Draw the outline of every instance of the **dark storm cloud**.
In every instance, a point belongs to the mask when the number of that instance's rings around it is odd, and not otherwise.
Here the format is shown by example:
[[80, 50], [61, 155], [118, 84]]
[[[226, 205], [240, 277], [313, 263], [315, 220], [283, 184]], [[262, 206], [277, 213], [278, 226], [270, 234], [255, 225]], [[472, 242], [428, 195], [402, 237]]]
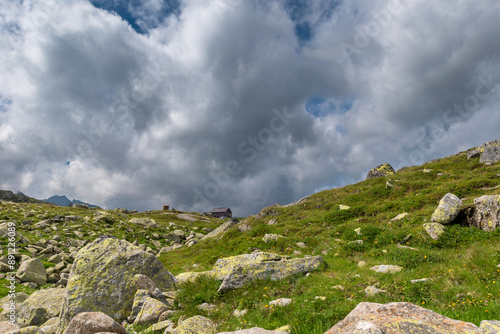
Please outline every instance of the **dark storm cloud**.
[[[396, 167], [419, 163], [497, 138], [500, 71], [500, 48], [494, 34], [500, 30], [500, 5], [493, 1], [474, 2], [462, 0], [452, 4], [394, 0], [333, 2], [319, 0], [252, 2], [233, 0], [186, 0], [166, 11], [164, 1], [132, 1], [104, 7], [102, 2], [48, 0], [43, 7], [35, 2], [1, 3], [0, 76], [0, 116], [1, 188], [19, 190], [42, 199], [58, 193], [112, 208], [153, 209], [167, 203], [178, 209], [205, 211], [217, 206], [230, 206], [237, 215], [247, 215], [273, 203], [285, 204], [318, 190], [360, 180], [369, 168], [387, 161]], [[308, 35], [300, 34], [300, 25], [307, 25]]]

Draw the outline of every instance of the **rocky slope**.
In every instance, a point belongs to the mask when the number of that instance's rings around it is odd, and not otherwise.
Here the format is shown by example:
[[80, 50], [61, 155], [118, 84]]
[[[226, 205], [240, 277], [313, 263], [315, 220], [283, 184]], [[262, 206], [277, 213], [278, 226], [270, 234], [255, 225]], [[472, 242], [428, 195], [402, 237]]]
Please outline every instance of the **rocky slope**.
[[[0, 300], [0, 333], [194, 333], [388, 333], [500, 333], [500, 274], [500, 255], [496, 245], [500, 239], [500, 170], [495, 141], [461, 154], [395, 172], [387, 163], [369, 171], [367, 180], [357, 184], [312, 195], [286, 206], [274, 206], [263, 209], [257, 216], [223, 222], [194, 213], [163, 211], [134, 213], [121, 209], [113, 210], [79, 207], [58, 207], [42, 203], [16, 203], [12, 200], [0, 202], [0, 236], [2, 256], [0, 260]], [[17, 252], [9, 258], [8, 242], [16, 241]], [[9, 322], [14, 300], [16, 324]], [[9, 291], [11, 277], [15, 279], [14, 294]]]

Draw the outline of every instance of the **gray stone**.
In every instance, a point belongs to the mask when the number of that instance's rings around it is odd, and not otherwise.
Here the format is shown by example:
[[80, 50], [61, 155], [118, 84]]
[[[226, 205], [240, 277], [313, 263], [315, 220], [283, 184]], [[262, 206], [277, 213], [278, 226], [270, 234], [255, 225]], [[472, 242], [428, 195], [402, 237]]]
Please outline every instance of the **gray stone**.
[[135, 224], [148, 228], [155, 228], [159, 227], [155, 220], [148, 218], [133, 218], [129, 220], [129, 223]]
[[378, 266], [374, 266], [370, 268], [372, 270], [376, 272], [383, 273], [394, 273], [398, 272], [402, 270], [402, 267], [395, 265], [380, 265]]
[[424, 223], [423, 226], [424, 229], [431, 238], [435, 240], [438, 240], [443, 233], [444, 235], [445, 229], [444, 225], [437, 223]]
[[485, 231], [493, 231], [500, 226], [500, 195], [486, 195], [478, 198], [474, 199], [474, 208], [472, 216], [468, 218], [469, 224], [470, 225]]
[[460, 333], [477, 334], [481, 334], [480, 329], [473, 324], [455, 320], [442, 316], [435, 312], [410, 303], [396, 302], [398, 303], [380, 304], [363, 302], [357, 305], [355, 309], [348, 314], [342, 321], [338, 323], [324, 334], [382, 334], [386, 333], [417, 334], [456, 334]]
[[106, 332], [122, 334], [128, 334], [126, 330], [117, 322], [110, 317], [105, 314], [101, 312], [84, 312], [76, 315], [71, 321], [64, 332], [64, 334], [89, 334], [102, 332]]
[[493, 147], [487, 147], [483, 152], [480, 157], [480, 163], [488, 163], [492, 164], [498, 162], [500, 159], [500, 146], [497, 146]]
[[175, 334], [186, 334], [190, 333], [197, 334], [216, 334], [216, 325], [209, 319], [205, 317], [197, 315], [197, 316], [192, 317], [185, 320], [172, 332]]
[[482, 334], [500, 334], [500, 321], [492, 320], [482, 320], [480, 324], [480, 329], [482, 330]]
[[387, 163], [380, 165], [370, 170], [367, 175], [367, 179], [370, 179], [379, 177], [383, 177], [393, 175], [395, 174], [395, 171], [391, 165]]
[[276, 234], [264, 234], [266, 235], [262, 238], [262, 242], [263, 241], [266, 243], [279, 240], [279, 239], [284, 238], [283, 236]]
[[34, 292], [31, 296], [18, 306], [18, 324], [23, 327], [36, 325], [37, 326], [42, 324], [51, 318], [59, 316], [59, 312], [64, 301], [65, 290], [56, 288], [55, 289], [39, 290]]
[[140, 326], [146, 326], [144, 327], [150, 326], [158, 322], [160, 315], [166, 311], [170, 310], [172, 308], [153, 298], [147, 297], [143, 305], [141, 310], [137, 316], [133, 324]]
[[284, 331], [275, 331], [262, 329], [262, 328], [255, 327], [250, 329], [239, 330], [231, 332], [221, 332], [217, 334], [288, 334], [288, 332]]
[[446, 225], [454, 221], [458, 215], [460, 211], [460, 206], [462, 205], [462, 201], [456, 196], [454, 194], [448, 193], [441, 199], [438, 206], [432, 215], [431, 222], [434, 222]]
[[213, 238], [218, 238], [222, 237], [225, 233], [227, 231], [238, 223], [232, 220], [228, 220], [228, 221], [224, 223], [217, 228], [206, 235], [200, 240], [205, 240]]
[[37, 258], [33, 258], [35, 259], [30, 259], [22, 262], [16, 274], [16, 278], [17, 277], [23, 282], [32, 282], [38, 285], [46, 284], [47, 280], [46, 272], [43, 263]]

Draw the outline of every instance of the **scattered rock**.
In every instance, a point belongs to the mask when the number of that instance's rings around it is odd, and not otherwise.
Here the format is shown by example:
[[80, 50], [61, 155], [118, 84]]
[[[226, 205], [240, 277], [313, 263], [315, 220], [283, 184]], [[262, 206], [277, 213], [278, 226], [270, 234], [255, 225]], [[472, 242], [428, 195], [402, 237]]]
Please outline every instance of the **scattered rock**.
[[165, 304], [151, 297], [147, 297], [143, 305], [141, 310], [134, 321], [134, 325], [143, 326], [147, 327], [157, 323], [161, 314], [166, 311], [171, 310], [171, 308]]
[[175, 325], [174, 321], [169, 320], [166, 320], [159, 322], [147, 328], [146, 333], [155, 333], [160, 332], [164, 334], [168, 334], [172, 332]]
[[480, 229], [486, 231], [493, 231], [500, 226], [500, 195], [487, 195], [474, 199], [474, 208], [473, 212], [472, 217], [468, 218], [469, 225]]
[[189, 333], [196, 334], [216, 334], [216, 325], [209, 319], [205, 317], [197, 315], [197, 316], [192, 317], [185, 320], [175, 329], [174, 328], [173, 334], [191, 334]]
[[482, 334], [499, 334], [500, 332], [500, 321], [492, 320], [483, 320], [485, 321], [481, 321], [479, 329], [482, 330]]
[[403, 213], [402, 213], [391, 219], [391, 221], [397, 221], [402, 219], [408, 216], [409, 214], [405, 212]]
[[422, 279], [418, 279], [410, 280], [411, 283], [414, 284], [426, 282], [431, 281], [433, 280], [428, 278], [424, 278]]
[[480, 158], [480, 163], [492, 164], [498, 162], [500, 159], [500, 146], [495, 146], [497, 147], [487, 147], [481, 155]]
[[350, 207], [346, 205], [341, 205], [343, 204], [339, 205], [339, 209], [342, 210], [346, 210], [350, 209]]
[[423, 173], [428, 173], [432, 172], [432, 169], [423, 169]]
[[208, 312], [213, 311], [217, 309], [216, 305], [211, 304], [207, 303], [203, 303], [197, 307], [200, 311], [201, 310]]
[[403, 268], [399, 266], [395, 265], [380, 265], [378, 266], [374, 266], [370, 268], [372, 270], [376, 272], [383, 273], [395, 273], [401, 271]]
[[387, 163], [384, 163], [370, 170], [367, 175], [367, 179], [370, 179], [379, 177], [383, 177], [396, 174], [395, 173], [395, 171], [391, 165]]
[[332, 287], [332, 289], [342, 291], [346, 290], [345, 289], [342, 285], [336, 285]]
[[212, 238], [219, 238], [223, 236], [224, 233], [237, 224], [236, 222], [232, 220], [228, 220], [228, 221], [224, 223], [217, 228], [206, 235], [200, 240], [206, 240]]
[[373, 286], [368, 286], [364, 291], [366, 295], [370, 297], [374, 296], [378, 294], [384, 293], [388, 293], [387, 292], [386, 290], [378, 289], [377, 287]]
[[117, 322], [107, 315], [101, 312], [84, 312], [76, 315], [69, 323], [64, 333], [65, 334], [92, 334], [94, 333], [105, 332], [123, 334], [128, 334], [126, 330]]
[[278, 306], [284, 306], [289, 305], [292, 301], [292, 299], [286, 298], [279, 298], [281, 299], [274, 300], [269, 302], [269, 305]]
[[277, 221], [276, 219], [272, 219], [268, 221], [267, 225], [276, 225]]
[[276, 241], [280, 239], [285, 237], [277, 234], [265, 234], [265, 235], [262, 239], [263, 242], [267, 243], [272, 241]]
[[359, 261], [357, 264], [357, 266], [361, 268], [367, 265], [367, 262], [362, 260], [363, 261]]
[[17, 321], [19, 325], [23, 327], [30, 326], [38, 326], [44, 323], [51, 318], [59, 316], [59, 312], [64, 301], [64, 289], [54, 288], [56, 289], [39, 290], [34, 292], [31, 296], [18, 306], [18, 317]]
[[221, 332], [217, 334], [288, 334], [288, 332], [286, 331], [275, 331], [262, 329], [262, 328], [255, 327], [250, 329], [239, 330], [232, 332]]
[[441, 199], [438, 206], [432, 215], [431, 222], [439, 223], [445, 225], [453, 222], [458, 215], [460, 211], [460, 207], [463, 202], [456, 196], [454, 194], [448, 193]]
[[224, 279], [218, 290], [220, 292], [235, 289], [241, 287], [248, 282], [252, 280], [263, 280], [268, 279], [275, 280], [279, 280], [292, 275], [309, 273], [311, 271], [317, 270], [320, 266], [323, 260], [320, 256], [316, 256], [299, 259], [294, 259], [278, 261], [272, 261], [242, 265], [235, 265]]
[[412, 333], [431, 334], [454, 334], [458, 333], [481, 334], [479, 328], [473, 324], [455, 320], [442, 316], [435, 312], [410, 303], [399, 302], [386, 304], [381, 304], [362, 302], [341, 321], [324, 334], [380, 334], [384, 333], [389, 334], [408, 334]]
[[443, 233], [445, 232], [445, 226], [439, 223], [424, 223], [423, 226], [424, 229], [431, 238], [435, 240], [438, 240]]
[[34, 258], [22, 262], [16, 274], [16, 276], [23, 282], [32, 282], [38, 285], [44, 285], [47, 281], [47, 277], [45, 269], [43, 264], [40, 259]]
[[238, 318], [240, 318], [247, 314], [248, 310], [247, 309], [241, 310], [242, 311], [236, 309], [236, 310], [233, 311], [232, 315]]
[[136, 224], [143, 226], [147, 228], [155, 228], [159, 227], [155, 220], [148, 218], [133, 218], [129, 220], [129, 223]]

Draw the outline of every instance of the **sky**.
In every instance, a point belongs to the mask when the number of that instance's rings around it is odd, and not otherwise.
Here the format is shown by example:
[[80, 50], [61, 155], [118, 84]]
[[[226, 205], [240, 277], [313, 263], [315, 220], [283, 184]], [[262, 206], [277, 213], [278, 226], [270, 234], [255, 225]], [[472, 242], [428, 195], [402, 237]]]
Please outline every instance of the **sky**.
[[216, 207], [230, 207], [236, 217], [255, 214], [268, 205], [291, 203], [306, 195], [364, 180], [369, 169], [388, 161], [395, 169], [450, 155], [500, 137], [500, 3], [496, 0], [469, 1], [375, 0], [5, 0], [0, 2], [0, 189], [18, 191], [39, 199], [61, 194], [110, 209], [121, 208], [144, 210], [160, 209], [164, 203], [179, 210], [204, 212]]

